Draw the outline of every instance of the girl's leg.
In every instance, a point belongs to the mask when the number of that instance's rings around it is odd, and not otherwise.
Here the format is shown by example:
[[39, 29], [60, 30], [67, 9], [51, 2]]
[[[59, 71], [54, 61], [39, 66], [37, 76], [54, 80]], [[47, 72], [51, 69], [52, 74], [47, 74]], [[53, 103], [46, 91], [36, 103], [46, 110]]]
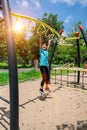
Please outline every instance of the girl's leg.
[[42, 75], [41, 88], [39, 89], [43, 91], [44, 84], [45, 82], [47, 86], [48, 84], [47, 80], [47, 76], [46, 72], [43, 72]]
[[45, 81], [46, 80], [45, 77], [46, 73], [45, 75], [45, 67], [43, 66], [41, 66], [40, 69], [42, 77], [41, 86], [40, 84], [41, 88], [40, 86], [40, 91], [43, 91], [44, 93], [43, 89]]
[[50, 80], [49, 76], [50, 78], [49, 74], [49, 70], [50, 69], [46, 68], [46, 83], [45, 90], [49, 91], [50, 93], [51, 91], [49, 88]]
[[41, 85], [40, 89], [43, 89], [44, 84], [44, 80], [42, 79], [41, 83], [40, 87]]
[[50, 87], [49, 89], [49, 84], [50, 83], [46, 82], [45, 90], [51, 92]]

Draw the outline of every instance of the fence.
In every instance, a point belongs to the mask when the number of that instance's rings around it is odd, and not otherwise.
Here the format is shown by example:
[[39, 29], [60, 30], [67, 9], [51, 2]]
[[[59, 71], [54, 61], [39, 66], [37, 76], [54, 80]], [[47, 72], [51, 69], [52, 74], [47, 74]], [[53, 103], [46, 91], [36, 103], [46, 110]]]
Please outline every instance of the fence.
[[[87, 69], [78, 68], [72, 67], [68, 68], [70, 67], [59, 67], [55, 68], [52, 68], [51, 73], [53, 71], [54, 72], [54, 76], [51, 75], [51, 79], [52, 83], [59, 84], [61, 86], [65, 85], [65, 86], [69, 87], [70, 86], [76, 87], [84, 89], [87, 89], [87, 76], [86, 72], [87, 74]], [[78, 79], [78, 71], [80, 73], [79, 78], [80, 78], [79, 83], [77, 79]]]

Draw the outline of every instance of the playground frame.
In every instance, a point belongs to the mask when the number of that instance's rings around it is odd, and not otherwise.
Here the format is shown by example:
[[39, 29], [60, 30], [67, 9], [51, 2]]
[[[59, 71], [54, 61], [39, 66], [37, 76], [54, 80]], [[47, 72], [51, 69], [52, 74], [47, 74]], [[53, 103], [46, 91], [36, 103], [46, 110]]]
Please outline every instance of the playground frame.
[[1, 0], [1, 2], [0, 0], [3, 14], [3, 16], [6, 30], [6, 39], [7, 43], [8, 55], [9, 73], [9, 81], [10, 87], [9, 85], [10, 95], [10, 130], [19, 130], [19, 104], [18, 89], [18, 80], [17, 65], [16, 57], [15, 42], [14, 37], [12, 31], [12, 24], [11, 13], [10, 9], [9, 0]]
[[[9, 84], [10, 96], [10, 102], [8, 102], [3, 98], [1, 97], [2, 100], [6, 101], [8, 103], [10, 103], [10, 130], [19, 130], [19, 100], [18, 83], [18, 79], [17, 64], [16, 57], [15, 42], [14, 37], [12, 31], [12, 20], [11, 16], [12, 14], [17, 17], [19, 16], [19, 15], [12, 13], [11, 12], [9, 2], [9, 0], [2, 0], [0, 1], [2, 12], [3, 12], [3, 16], [6, 30], [6, 39], [7, 43], [8, 55], [9, 73], [9, 82], [10, 86]], [[59, 39], [58, 40], [59, 40], [61, 36], [59, 35], [57, 31], [55, 31], [55, 30], [44, 23], [41, 22], [33, 18], [30, 18], [32, 20], [45, 26], [57, 35]], [[57, 39], [54, 45], [50, 59], [50, 68], [51, 70], [51, 65], [52, 59], [57, 43]], [[84, 39], [87, 46], [87, 38], [83, 30], [84, 29], [80, 27]], [[78, 41], [79, 37], [75, 38], [63, 38], [64, 40], [77, 39]], [[20, 18], [24, 18], [28, 19], [29, 17], [24, 17], [24, 16]], [[78, 73], [80, 71], [79, 69]]]
[[[78, 68], [72, 67], [58, 67], [60, 68], [56, 67], [58, 68], [52, 68], [52, 71], [54, 71], [54, 79], [52, 76], [52, 80], [53, 79], [55, 84], [60, 84], [60, 86], [66, 85], [68, 88], [70, 84], [71, 87], [73, 84], [74, 88], [78, 87], [84, 89], [82, 90], [86, 90], [87, 88], [86, 87], [87, 83], [85, 79], [87, 78], [87, 76], [85, 74], [87, 71], [87, 69]], [[63, 71], [66, 71], [65, 78], [64, 77]], [[80, 72], [79, 79], [79, 83], [78, 80], [78, 72]], [[60, 76], [57, 75], [57, 71], [60, 72]]]

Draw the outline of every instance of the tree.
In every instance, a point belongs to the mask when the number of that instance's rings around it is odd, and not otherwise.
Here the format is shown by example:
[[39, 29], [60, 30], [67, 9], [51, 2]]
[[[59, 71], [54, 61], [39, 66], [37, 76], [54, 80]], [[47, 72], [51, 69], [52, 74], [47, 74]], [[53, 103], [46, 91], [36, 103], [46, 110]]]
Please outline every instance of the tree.
[[68, 46], [58, 45], [54, 54], [53, 61], [54, 64], [61, 64], [70, 63], [74, 62], [74, 57], [76, 53], [75, 48], [74, 46], [70, 47], [72, 46]]
[[[79, 44], [80, 44], [80, 56], [81, 56], [81, 63], [84, 63], [86, 61], [87, 58], [86, 47], [84, 46], [85, 45], [84, 40], [82, 39], [82, 34], [81, 34], [81, 31], [80, 32], [79, 25], [82, 25], [82, 22], [81, 21], [78, 21], [72, 25], [73, 30], [71, 30], [71, 33], [69, 33], [69, 35], [70, 37], [75, 37], [75, 32], [78, 32], [79, 33], [79, 36], [81, 39], [79, 39]], [[69, 40], [68, 42], [72, 43], [74, 46], [76, 46], [76, 40]], [[77, 63], [77, 50], [75, 54], [75, 57], [74, 57], [75, 58], [75, 63]], [[74, 47], [77, 48], [77, 47]], [[76, 49], [75, 49], [76, 50]]]
[[74, 22], [72, 26], [72, 32], [79, 32], [80, 34], [79, 25], [82, 25], [82, 21], [76, 21], [78, 22]]
[[24, 68], [26, 65], [27, 63], [28, 65], [29, 57], [29, 44], [26, 38], [26, 33], [27, 32], [23, 31], [20, 33], [15, 33], [16, 44], [17, 56], [18, 61], [22, 61], [21, 62]]
[[3, 20], [4, 19], [0, 18], [0, 61], [2, 61], [2, 62], [7, 59], [7, 47], [6, 40], [5, 29], [4, 25]]
[[56, 30], [56, 31], [60, 32], [59, 31], [64, 28], [63, 24], [64, 23], [58, 20], [58, 15], [56, 13], [55, 15], [52, 13], [49, 14], [45, 13], [44, 14], [41, 21], [45, 22], [46, 23]]

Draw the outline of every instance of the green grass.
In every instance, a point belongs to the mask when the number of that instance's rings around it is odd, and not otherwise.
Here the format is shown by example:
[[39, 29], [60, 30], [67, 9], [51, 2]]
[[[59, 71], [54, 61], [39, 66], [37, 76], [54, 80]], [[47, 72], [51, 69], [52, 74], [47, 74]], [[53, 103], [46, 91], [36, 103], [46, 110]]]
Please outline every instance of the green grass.
[[[34, 79], [40, 78], [41, 76], [40, 72], [38, 71], [37, 73], [35, 70], [31, 70], [28, 72], [22, 72], [18, 73], [18, 82], [22, 82]], [[0, 75], [0, 86], [1, 86], [5, 85], [9, 83], [9, 77], [8, 72], [1, 72]]]
[[9, 79], [8, 76], [8, 72], [4, 72], [0, 73], [0, 86], [7, 84], [8, 84]]
[[18, 74], [18, 78], [19, 82], [21, 82], [34, 79], [40, 78], [41, 75], [40, 72], [36, 72], [35, 70], [32, 70], [28, 72], [21, 72]]

